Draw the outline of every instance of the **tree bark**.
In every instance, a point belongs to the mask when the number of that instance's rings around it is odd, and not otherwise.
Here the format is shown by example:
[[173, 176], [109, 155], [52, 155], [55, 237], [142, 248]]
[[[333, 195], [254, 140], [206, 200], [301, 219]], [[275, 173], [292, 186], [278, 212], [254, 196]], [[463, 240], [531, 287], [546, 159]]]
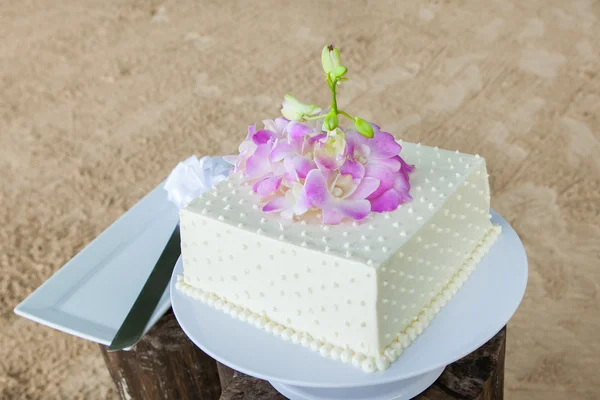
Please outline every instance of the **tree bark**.
[[100, 346], [108, 369], [122, 399], [166, 399], [183, 399], [218, 400], [221, 394], [221, 387], [219, 373], [216, 361], [207, 355], [190, 341], [179, 326], [173, 314], [170, 310], [130, 351], [107, 352], [107, 346]]
[[[144, 400], [149, 399], [246, 400], [274, 400], [285, 399], [268, 382], [242, 374], [212, 359], [190, 341], [180, 328], [172, 312], [168, 312], [132, 350], [108, 353], [105, 346], [100, 346], [107, 366], [122, 399]], [[415, 398], [421, 400], [503, 400], [504, 367], [506, 328], [503, 328], [499, 333], [477, 350], [448, 366], [435, 383]]]
[[[434, 384], [414, 399], [424, 400], [503, 400], [504, 364], [506, 332], [506, 326], [489, 341], [477, 350], [448, 366]], [[268, 382], [242, 374], [237, 374], [225, 389], [220, 400], [286, 400], [284, 396], [278, 393]]]

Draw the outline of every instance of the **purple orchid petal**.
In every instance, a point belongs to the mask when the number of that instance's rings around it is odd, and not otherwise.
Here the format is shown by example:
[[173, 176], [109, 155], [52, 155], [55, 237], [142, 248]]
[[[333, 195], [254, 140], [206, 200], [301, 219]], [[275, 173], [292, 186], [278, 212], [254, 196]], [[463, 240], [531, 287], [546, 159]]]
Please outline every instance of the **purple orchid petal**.
[[324, 210], [330, 205], [331, 200], [331, 196], [328, 189], [328, 184], [324, 175], [319, 170], [313, 169], [308, 174], [304, 186], [308, 198], [312, 204]]
[[244, 140], [238, 147], [238, 149], [240, 153], [240, 155], [250, 156], [256, 149], [257, 145], [251, 140]]
[[300, 137], [294, 138], [288, 137], [288, 142], [293, 149], [296, 154], [304, 154], [304, 150], [305, 144], [306, 142], [305, 137]]
[[368, 160], [371, 154], [371, 150], [368, 145], [364, 144], [357, 144], [353, 153], [352, 152], [353, 156], [361, 156]]
[[286, 126], [290, 122], [283, 118], [278, 118], [275, 120], [263, 120], [264, 128], [262, 129], [268, 130], [275, 133], [278, 138], [284, 136], [285, 132], [284, 133]]
[[340, 173], [335, 172], [327, 174], [323, 174], [329, 183], [330, 193], [336, 190], [337, 194], [336, 197], [340, 199], [344, 199], [352, 195], [355, 190], [356, 190], [358, 182], [354, 181], [351, 175], [344, 175]]
[[288, 202], [286, 200], [283, 196], [278, 196], [271, 200], [266, 204], [264, 205], [262, 210], [265, 212], [275, 212], [280, 211], [284, 209], [288, 206]]
[[318, 147], [314, 151], [314, 157], [317, 167], [322, 170], [333, 170], [337, 169], [341, 166], [344, 161], [343, 157], [336, 157], [332, 154], [331, 154], [325, 149]]
[[355, 131], [349, 131], [346, 136], [347, 146], [348, 144], [348, 150], [349, 154], [353, 154], [356, 147], [360, 145], [366, 145], [366, 141], [369, 140], [359, 133]]
[[246, 162], [246, 175], [250, 177], [258, 177], [263, 175], [269, 171], [270, 162], [269, 161], [269, 155], [271, 151], [271, 145], [267, 143], [259, 145], [252, 156], [250, 156]]
[[357, 200], [361, 200], [366, 198], [374, 192], [380, 186], [380, 182], [377, 178], [371, 177], [364, 177], [360, 183], [354, 191], [349, 197], [349, 199]]
[[387, 190], [392, 187], [395, 181], [397, 173], [392, 171], [384, 165], [374, 163], [366, 166], [366, 170], [365, 175], [376, 178], [380, 181], [380, 185], [371, 195], [366, 198], [370, 200], [378, 197], [384, 193]]
[[321, 142], [327, 139], [327, 133], [321, 133], [319, 134], [318, 134], [309, 138], [309, 144], [313, 145], [317, 143], [317, 142]]
[[413, 199], [408, 190], [400, 190], [399, 189], [401, 205], [403, 203], [408, 203], [412, 201]]
[[351, 175], [354, 180], [359, 180], [363, 178], [365, 173], [365, 167], [358, 162], [348, 158], [340, 168], [340, 173], [344, 175]]
[[393, 187], [400, 192], [401, 191], [407, 191], [407, 193], [410, 188], [410, 185], [408, 177], [403, 173], [401, 172], [396, 174], [396, 178], [394, 182]]
[[396, 141], [392, 135], [386, 132], [377, 132], [372, 139], [368, 139], [367, 144], [371, 150], [370, 157], [374, 159], [385, 159], [393, 157], [399, 154], [402, 148]]
[[328, 225], [335, 225], [340, 223], [343, 218], [342, 214], [338, 212], [333, 210], [327, 209], [328, 210], [323, 210], [322, 215], [322, 220], [323, 224]]
[[328, 186], [331, 190], [331, 184], [336, 178], [338, 174], [338, 171], [334, 170], [324, 169], [318, 169], [322, 174], [325, 178], [328, 183]]
[[253, 142], [258, 145], [264, 144], [268, 142], [270, 140], [275, 138], [276, 134], [275, 133], [268, 130], [259, 130], [259, 131], [255, 133], [252, 137]]
[[316, 147], [316, 145], [320, 143], [320, 141], [326, 139], [327, 135], [324, 133], [312, 137], [308, 136], [308, 139], [304, 138], [302, 145], [301, 152], [304, 155], [309, 155], [309, 153], [311, 157], [314, 157], [314, 151]]
[[292, 169], [288, 172], [284, 172], [283, 176], [286, 181], [289, 182], [298, 182], [301, 180], [300, 179], [297, 173], [294, 169]]
[[252, 138], [256, 132], [256, 126], [254, 125], [250, 125], [252, 126], [248, 126], [247, 136], [245, 140], [250, 141], [248, 140], [252, 140]]
[[345, 216], [350, 217], [356, 220], [360, 220], [365, 218], [371, 210], [371, 203], [367, 200], [342, 200], [337, 206], [338, 211]]
[[223, 155], [223, 160], [228, 163], [235, 166], [237, 164], [239, 157], [239, 155], [225, 155], [224, 157]]
[[359, 144], [357, 140], [356, 134], [357, 133], [353, 131], [349, 131], [346, 135], [346, 142], [348, 154], [351, 156], [353, 155], [355, 147]]
[[372, 211], [377, 212], [384, 212], [396, 210], [401, 202], [401, 195], [396, 189], [392, 188], [386, 191], [380, 196], [376, 198], [371, 200], [371, 207]]
[[277, 162], [282, 160], [289, 156], [293, 155], [296, 151], [291, 144], [285, 142], [279, 141], [274, 147], [270, 154], [270, 158], [272, 162]]
[[283, 133], [290, 121], [285, 118], [281, 117], [275, 119], [275, 123], [277, 131], [277, 133]]
[[[291, 181], [295, 181], [295, 182], [299, 181], [300, 177], [297, 170], [296, 171], [295, 159], [299, 157], [297, 156], [292, 156], [285, 158], [283, 161], [285, 171], [286, 179], [286, 180]], [[304, 177], [306, 176], [305, 174]]]
[[306, 191], [304, 187], [302, 189], [296, 198], [296, 202], [294, 208], [294, 213], [297, 215], [301, 215], [307, 212], [313, 205], [311, 201], [309, 199]]
[[292, 158], [294, 168], [300, 178], [302, 179], [306, 178], [306, 177], [311, 170], [317, 168], [314, 162], [310, 160], [303, 156], [297, 156]]
[[392, 171], [395, 172], [399, 171], [401, 168], [401, 164], [397, 159], [393, 158], [386, 158], [388, 159], [383, 159], [371, 160], [370, 163], [374, 163], [385, 166]]
[[254, 192], [262, 196], [268, 195], [272, 193], [278, 189], [282, 181], [282, 177], [267, 177], [263, 178], [254, 184], [253, 187]]
[[401, 171], [408, 174], [414, 171], [415, 166], [413, 165], [408, 164], [408, 163], [398, 155], [399, 156], [394, 157], [394, 159], [398, 160], [401, 164]]
[[239, 154], [237, 161], [235, 165], [235, 171], [244, 171], [246, 167], [246, 163], [248, 158], [253, 155], [257, 147], [257, 145], [251, 140], [245, 140], [238, 146]]
[[287, 126], [288, 136], [289, 138], [293, 139], [302, 138], [313, 131], [313, 128], [310, 127], [298, 122], [293, 121]]

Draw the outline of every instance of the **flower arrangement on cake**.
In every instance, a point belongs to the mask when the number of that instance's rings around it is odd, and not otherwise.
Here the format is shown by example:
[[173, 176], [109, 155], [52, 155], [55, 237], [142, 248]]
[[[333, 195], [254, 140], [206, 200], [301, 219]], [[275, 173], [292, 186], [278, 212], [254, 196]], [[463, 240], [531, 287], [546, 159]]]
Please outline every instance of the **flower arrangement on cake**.
[[[383, 131], [376, 125], [338, 108], [337, 95], [338, 87], [348, 80], [346, 67], [341, 64], [339, 50], [332, 45], [323, 47], [321, 60], [326, 79], [332, 98], [330, 106], [324, 110], [313, 104], [303, 104], [291, 95], [286, 94], [281, 111], [283, 117], [263, 121], [265, 128], [258, 130], [255, 125], [249, 126], [247, 137], [239, 146], [239, 155], [227, 158], [251, 185], [253, 189], [264, 201], [263, 212], [279, 213], [283, 218], [290, 219], [299, 217], [311, 210], [321, 210], [323, 224], [339, 224], [344, 217], [362, 221], [371, 212], [384, 212], [396, 210], [400, 204], [411, 201], [409, 175], [415, 167], [406, 163], [399, 155], [402, 149], [391, 134]], [[340, 122], [340, 116], [351, 122], [351, 127], [345, 129]]]

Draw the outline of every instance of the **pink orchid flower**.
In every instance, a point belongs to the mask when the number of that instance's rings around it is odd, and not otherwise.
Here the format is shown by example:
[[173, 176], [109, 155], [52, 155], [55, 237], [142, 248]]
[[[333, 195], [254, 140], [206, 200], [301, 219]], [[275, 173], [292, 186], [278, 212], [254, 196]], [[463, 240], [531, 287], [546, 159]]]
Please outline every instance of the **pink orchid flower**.
[[372, 207], [372, 211], [381, 212], [394, 210], [401, 204], [412, 201], [412, 197], [409, 193], [410, 187], [409, 178], [409, 174], [414, 170], [414, 166], [408, 164], [398, 155], [394, 157], [401, 165], [401, 167], [399, 171], [395, 173], [395, 178], [392, 186], [384, 191], [379, 195], [375, 197], [373, 194], [369, 197]]
[[414, 171], [414, 165], [411, 165], [405, 162], [406, 161], [399, 156], [401, 155], [397, 155], [395, 158], [401, 163], [401, 167], [400, 171], [406, 175], [408, 178], [408, 174], [409, 174]]
[[[399, 170], [401, 166], [400, 162], [394, 158], [398, 155], [402, 148], [390, 133], [380, 131], [378, 125], [372, 124], [374, 132], [373, 138], [367, 138], [355, 131], [351, 131], [347, 134], [348, 150], [348, 158], [342, 167], [347, 172], [360, 179], [361, 175], [368, 176], [374, 176], [381, 180], [385, 179], [387, 170], [394, 172]], [[386, 177], [390, 180], [389, 184], [390, 188], [394, 178]]]
[[253, 191], [260, 195], [266, 203], [262, 210], [266, 212], [279, 212], [282, 218], [291, 219], [304, 214], [314, 208], [321, 210], [323, 224], [336, 224], [346, 217], [358, 220], [365, 218], [370, 212], [394, 211], [400, 204], [411, 201], [409, 178], [414, 166], [408, 164], [398, 155], [402, 148], [389, 133], [380, 131], [379, 127], [373, 124], [373, 138], [367, 138], [351, 130], [347, 135], [339, 128], [330, 132], [323, 132], [321, 120], [300, 122], [279, 118], [264, 121], [265, 129], [257, 130], [255, 126], [249, 126], [247, 137], [239, 147], [240, 153], [238, 157], [228, 157], [236, 167], [235, 171], [241, 171], [245, 179], [252, 182]]
[[347, 146], [345, 134], [341, 129], [338, 128], [323, 135], [316, 143], [314, 151], [314, 157], [317, 165], [320, 170], [334, 170], [340, 168], [344, 162]]
[[275, 140], [283, 135], [283, 131], [287, 125], [288, 121], [283, 118], [277, 118], [275, 121], [269, 120], [262, 121], [265, 123], [265, 129], [257, 131], [255, 125], [249, 126], [247, 135], [244, 141], [239, 146], [239, 156], [225, 156], [224, 160], [235, 166], [234, 172], [242, 171], [246, 171], [248, 160], [253, 156], [260, 145], [266, 144]]
[[366, 198], [371, 202], [372, 211], [381, 212], [395, 210], [399, 205], [412, 199], [408, 192], [410, 187], [408, 177], [408, 173], [412, 172], [412, 167], [405, 163], [403, 159], [398, 155], [402, 148], [390, 133], [384, 132], [376, 125], [372, 124], [374, 132], [374, 137], [369, 139], [353, 131], [348, 133], [348, 152], [349, 157], [341, 168], [340, 172], [352, 175], [355, 179], [359, 179], [363, 176], [377, 178], [380, 183], [379, 187]]
[[286, 219], [293, 219], [294, 216], [299, 216], [304, 214], [312, 207], [312, 203], [308, 199], [305, 189], [300, 183], [293, 182], [284, 194], [273, 198], [263, 206], [263, 212], [279, 212], [282, 217]]
[[234, 165], [234, 172], [245, 171], [246, 167], [246, 163], [249, 157], [253, 155], [257, 147], [257, 146], [252, 139], [256, 132], [256, 126], [251, 124], [248, 128], [247, 136], [244, 141], [238, 146], [239, 155], [235, 156], [231, 155], [224, 156], [224, 160], [233, 165]]
[[305, 178], [310, 170], [316, 168], [315, 162], [313, 160], [313, 154], [314, 142], [310, 140], [309, 134], [314, 133], [314, 128], [298, 122], [292, 122], [287, 125], [286, 131], [288, 135], [287, 140], [280, 140], [274, 147], [270, 155], [271, 162], [278, 162], [283, 161], [286, 177], [290, 181], [298, 181]]
[[348, 217], [358, 220], [364, 219], [368, 215], [371, 210], [371, 204], [366, 198], [379, 187], [379, 182], [376, 178], [368, 177], [363, 178], [357, 185], [351, 175], [330, 174], [329, 180], [324, 173], [317, 169], [313, 169], [308, 174], [304, 186], [309, 201], [315, 206], [322, 210], [322, 220], [324, 224], [338, 224], [344, 217]]
[[280, 117], [273, 120], [264, 120], [262, 121], [264, 125], [264, 129], [275, 133], [277, 136], [279, 138], [284, 136], [286, 129], [290, 121], [285, 118]]
[[393, 210], [397, 209], [400, 204], [406, 203], [411, 201], [412, 197], [409, 193], [410, 186], [407, 174], [396, 172], [395, 175], [395, 179], [391, 187], [384, 191], [376, 197], [371, 197], [372, 195], [368, 198], [371, 203], [372, 211], [379, 212], [393, 211]]
[[[241, 164], [244, 165], [243, 173], [245, 178], [249, 180], [256, 180], [253, 185], [253, 190], [261, 196], [269, 195], [279, 189], [282, 181], [282, 176], [284, 172], [282, 163], [271, 163], [269, 156], [282, 133], [273, 131], [266, 129], [256, 131], [254, 127], [249, 127], [249, 133], [245, 142], [248, 150], [244, 154], [240, 153], [236, 167]], [[265, 121], [266, 126], [273, 122], [274, 128], [281, 131], [285, 128], [286, 121], [282, 119], [278, 119], [279, 121]]]

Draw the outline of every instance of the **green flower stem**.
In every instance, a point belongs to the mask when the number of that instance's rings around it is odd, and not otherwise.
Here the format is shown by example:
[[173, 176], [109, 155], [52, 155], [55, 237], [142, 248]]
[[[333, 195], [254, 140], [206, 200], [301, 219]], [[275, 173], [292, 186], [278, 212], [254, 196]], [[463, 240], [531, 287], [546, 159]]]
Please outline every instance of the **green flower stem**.
[[[345, 111], [338, 109], [337, 98], [337, 86], [343, 82], [349, 79], [344, 76], [347, 72], [347, 68], [340, 63], [339, 50], [332, 45], [323, 47], [321, 54], [321, 61], [326, 80], [332, 95], [330, 110], [326, 115], [308, 116], [309, 112], [302, 110], [300, 120], [311, 121], [323, 119], [323, 128], [331, 132], [338, 130], [339, 122], [338, 116], [341, 114], [353, 122], [356, 130], [362, 135], [368, 138], [372, 138], [374, 134], [372, 127], [370, 123], [358, 117], [354, 117]], [[290, 115], [290, 119], [294, 119], [299, 112], [295, 109], [300, 109], [304, 110], [309, 109], [315, 110], [318, 107], [311, 105], [303, 105], [291, 96], [285, 98], [290, 104], [282, 109], [282, 113], [286, 112]]]
[[330, 88], [332, 93], [331, 112], [334, 112], [336, 115], [339, 114], [337, 107], [336, 91], [337, 89], [337, 79], [335, 79], [330, 86]]
[[343, 115], [349, 119], [354, 122], [355, 120], [355, 118], [351, 116], [351, 115], [346, 112], [342, 110], [338, 110], [338, 114], [339, 114]]
[[325, 115], [322, 115], [310, 117], [305, 116], [304, 119], [308, 121], [316, 120], [324, 118], [328, 115], [327, 114], [323, 114]]

